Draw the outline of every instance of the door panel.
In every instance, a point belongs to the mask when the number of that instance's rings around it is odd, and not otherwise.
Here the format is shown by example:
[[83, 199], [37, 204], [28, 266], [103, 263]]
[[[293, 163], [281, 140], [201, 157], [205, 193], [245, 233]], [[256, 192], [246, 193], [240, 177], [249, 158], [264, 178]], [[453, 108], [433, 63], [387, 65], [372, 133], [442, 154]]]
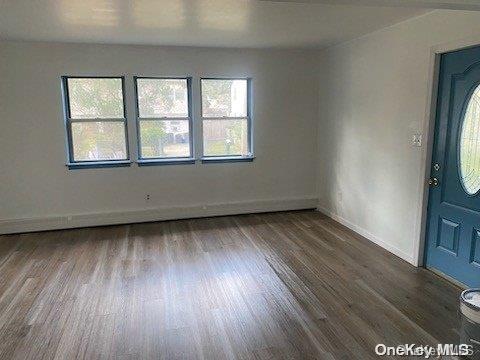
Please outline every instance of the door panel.
[[[429, 196], [426, 265], [439, 271], [469, 286], [480, 286], [480, 239], [480, 192], [474, 193], [480, 178], [480, 47], [478, 47], [441, 55], [441, 59], [434, 146], [432, 161], [432, 177], [439, 181], [431, 181], [432, 185]], [[468, 120], [465, 128], [462, 127], [466, 116]], [[462, 171], [460, 160], [464, 166]]]
[[453, 256], [458, 256], [458, 248], [459, 238], [460, 224], [446, 219], [440, 218], [439, 224], [440, 228], [438, 232], [437, 247], [449, 252], [451, 252]]

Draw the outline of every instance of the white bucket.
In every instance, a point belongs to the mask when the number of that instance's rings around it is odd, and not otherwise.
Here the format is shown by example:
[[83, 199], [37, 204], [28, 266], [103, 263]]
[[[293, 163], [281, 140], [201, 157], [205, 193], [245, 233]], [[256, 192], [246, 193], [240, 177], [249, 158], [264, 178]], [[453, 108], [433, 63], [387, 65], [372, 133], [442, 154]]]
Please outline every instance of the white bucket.
[[474, 353], [470, 358], [475, 360], [480, 359], [480, 289], [469, 289], [462, 292], [460, 299], [461, 328], [460, 331], [460, 342], [463, 344], [468, 344], [473, 346]]

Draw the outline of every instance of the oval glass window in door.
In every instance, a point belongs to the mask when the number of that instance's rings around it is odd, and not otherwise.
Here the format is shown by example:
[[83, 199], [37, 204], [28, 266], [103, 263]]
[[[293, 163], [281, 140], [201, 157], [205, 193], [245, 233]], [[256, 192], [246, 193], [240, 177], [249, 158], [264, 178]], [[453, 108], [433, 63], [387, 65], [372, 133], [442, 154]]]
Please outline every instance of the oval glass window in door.
[[474, 195], [478, 193], [480, 189], [480, 84], [475, 90], [469, 100], [465, 113], [461, 129], [459, 149], [460, 175], [461, 181], [466, 192], [470, 195]]

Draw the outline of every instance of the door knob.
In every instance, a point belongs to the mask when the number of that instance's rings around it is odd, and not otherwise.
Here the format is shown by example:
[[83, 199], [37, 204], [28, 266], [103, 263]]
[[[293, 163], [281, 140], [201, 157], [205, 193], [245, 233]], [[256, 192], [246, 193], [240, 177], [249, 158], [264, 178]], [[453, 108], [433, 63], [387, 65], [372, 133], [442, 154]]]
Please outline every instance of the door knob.
[[430, 186], [434, 186], [435, 187], [439, 185], [439, 183], [438, 179], [434, 177], [435, 178], [430, 178], [428, 182], [428, 183]]

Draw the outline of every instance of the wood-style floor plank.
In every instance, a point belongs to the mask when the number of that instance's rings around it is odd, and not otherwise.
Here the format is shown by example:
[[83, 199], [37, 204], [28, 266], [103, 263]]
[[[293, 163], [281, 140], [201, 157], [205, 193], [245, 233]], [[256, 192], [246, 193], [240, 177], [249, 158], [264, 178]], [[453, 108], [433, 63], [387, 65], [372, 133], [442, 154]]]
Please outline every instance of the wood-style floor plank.
[[457, 342], [458, 334], [457, 301], [460, 289], [426, 270], [415, 268], [323, 215], [313, 211], [297, 211], [79, 229], [0, 236], [0, 359], [354, 359], [373, 359], [375, 344], [397, 345], [406, 343], [429, 344]]

